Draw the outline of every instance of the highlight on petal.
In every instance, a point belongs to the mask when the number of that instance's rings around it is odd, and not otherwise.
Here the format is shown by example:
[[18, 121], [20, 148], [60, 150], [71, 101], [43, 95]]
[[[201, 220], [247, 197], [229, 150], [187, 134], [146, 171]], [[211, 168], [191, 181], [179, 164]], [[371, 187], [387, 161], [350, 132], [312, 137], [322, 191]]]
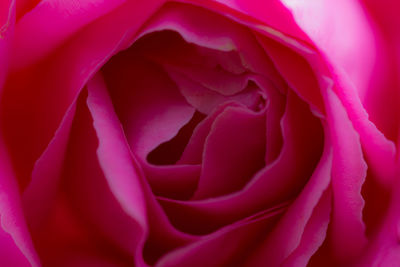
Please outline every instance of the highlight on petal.
[[332, 182], [333, 204], [332, 213], [332, 221], [331, 225], [332, 233], [333, 252], [335, 256], [335, 260], [342, 261], [358, 257], [367, 244], [367, 239], [365, 233], [365, 226], [362, 217], [362, 212], [364, 205], [364, 201], [361, 194], [361, 188], [364, 182], [366, 175], [367, 166], [364, 159], [359, 137], [348, 118], [347, 114], [331, 87], [327, 86], [324, 93], [327, 110], [327, 121], [329, 126], [333, 149]]

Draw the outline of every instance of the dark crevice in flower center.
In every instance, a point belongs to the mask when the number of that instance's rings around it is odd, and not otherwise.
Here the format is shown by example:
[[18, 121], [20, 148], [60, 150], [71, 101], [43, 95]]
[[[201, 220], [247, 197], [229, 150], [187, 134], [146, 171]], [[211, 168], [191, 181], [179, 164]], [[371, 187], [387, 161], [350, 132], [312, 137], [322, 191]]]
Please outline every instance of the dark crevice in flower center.
[[192, 135], [195, 127], [207, 116], [197, 111], [196, 111], [193, 116], [191, 120], [185, 125], [181, 128], [176, 136], [170, 140], [161, 144], [149, 153], [147, 157], [147, 161], [152, 164], [157, 165], [172, 165], [176, 163], [180, 159], [182, 154]]
[[154, 165], [176, 165], [190, 139], [193, 132], [200, 120], [213, 113], [218, 107], [228, 103], [237, 103], [255, 112], [263, 112], [267, 105], [267, 99], [265, 91], [251, 78], [253, 74], [245, 65], [239, 51], [234, 50], [228, 51], [222, 51], [205, 47], [186, 41], [179, 32], [169, 30], [164, 30], [143, 35], [134, 45], [134, 54], [147, 59], [162, 67], [187, 101], [196, 111], [191, 121], [182, 127], [175, 137], [160, 144], [147, 155], [147, 162]]

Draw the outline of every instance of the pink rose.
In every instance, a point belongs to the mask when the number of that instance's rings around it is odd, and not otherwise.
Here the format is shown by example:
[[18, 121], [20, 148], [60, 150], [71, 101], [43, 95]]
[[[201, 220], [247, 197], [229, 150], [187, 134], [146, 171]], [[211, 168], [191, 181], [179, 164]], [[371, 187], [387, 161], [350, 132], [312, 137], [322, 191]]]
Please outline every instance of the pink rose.
[[398, 144], [399, 132], [399, 77], [400, 41], [398, 11], [400, 5], [389, 1], [323, 0], [318, 1], [286, 0], [257, 1], [197, 0], [180, 1], [134, 0], [5, 0], [0, 3], [0, 260], [1, 266], [377, 266], [396, 266], [400, 264], [400, 197]]

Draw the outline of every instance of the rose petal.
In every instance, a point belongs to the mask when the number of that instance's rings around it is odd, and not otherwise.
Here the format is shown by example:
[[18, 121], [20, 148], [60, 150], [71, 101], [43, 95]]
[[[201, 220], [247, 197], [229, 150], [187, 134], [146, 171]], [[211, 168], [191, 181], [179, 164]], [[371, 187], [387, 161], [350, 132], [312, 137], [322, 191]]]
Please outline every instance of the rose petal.
[[2, 92], [3, 86], [8, 70], [9, 61], [10, 39], [11, 34], [14, 30], [15, 10], [15, 3], [11, 0], [1, 1], [0, 8], [0, 95]]
[[[262, 244], [259, 249], [255, 251], [253, 256], [250, 260], [250, 265], [255, 266], [262, 265], [263, 262], [267, 262], [273, 266], [279, 266], [284, 263], [291, 267], [290, 262], [301, 260], [305, 263], [300, 266], [306, 266], [308, 261], [312, 255], [319, 247], [323, 242], [329, 220], [331, 202], [329, 197], [323, 195], [331, 195], [326, 193], [329, 184], [331, 180], [332, 162], [332, 146], [326, 127], [325, 129], [326, 135], [324, 152], [319, 163], [310, 179], [300, 194], [290, 206], [275, 229], [271, 233]], [[319, 235], [313, 238], [316, 229], [326, 230]], [[315, 241], [307, 243], [306, 238], [310, 238]]]
[[57, 0], [43, 0], [21, 19], [19, 21], [17, 25], [13, 50], [13, 67], [18, 68], [25, 67], [48, 54], [68, 38], [86, 25], [105, 14], [110, 12], [126, 1], [122, 0], [115, 1], [93, 0], [87, 1], [75, 0], [71, 1]]
[[[284, 0], [285, 4], [291, 9], [297, 22], [303, 30], [308, 33], [318, 47], [323, 53], [323, 59], [328, 64], [331, 74], [325, 73], [326, 77], [335, 74], [333, 78], [336, 85], [336, 92], [346, 108], [353, 124], [360, 136], [369, 164], [370, 171], [374, 173], [373, 178], [379, 186], [389, 187], [391, 177], [394, 177], [393, 171], [394, 157], [394, 145], [387, 137], [394, 140], [396, 134], [391, 129], [398, 127], [393, 122], [393, 110], [399, 105], [393, 104], [396, 98], [391, 90], [397, 86], [390, 84], [390, 78], [399, 76], [390, 72], [395, 68], [389, 66], [388, 58], [395, 58], [391, 49], [382, 45], [382, 34], [379, 28], [375, 27], [371, 21], [374, 16], [379, 17], [377, 23], [383, 23], [392, 30], [396, 16], [390, 13], [382, 13], [388, 5], [382, 4], [377, 5], [371, 1], [367, 1], [362, 4], [357, 1], [332, 1], [326, 0], [315, 3], [299, 0]], [[331, 12], [333, 4], [341, 12]], [[314, 59], [310, 61], [320, 62], [322, 59]], [[376, 126], [385, 133], [386, 137], [378, 130]], [[371, 13], [372, 17], [366, 13], [366, 8]], [[389, 17], [393, 22], [385, 23]], [[321, 66], [316, 66], [319, 70], [324, 71]], [[387, 99], [382, 101], [376, 101], [376, 99]], [[392, 41], [385, 43], [394, 43], [396, 43]]]
[[231, 14], [232, 19], [239, 21], [248, 20], [253, 24], [265, 24], [270, 25], [270, 27], [282, 32], [286, 35], [295, 37], [297, 39], [308, 42], [309, 38], [304, 33], [297, 25], [288, 9], [284, 6], [280, 0], [273, 0], [260, 4], [255, 2], [243, 0], [230, 1], [226, 0], [215, 0], [206, 2], [195, 0], [189, 1], [198, 5], [205, 6], [209, 9], [214, 10], [223, 15]]
[[141, 161], [146, 161], [147, 154], [161, 143], [171, 139], [178, 133], [179, 129], [191, 119], [195, 110], [188, 104], [179, 92], [174, 83], [170, 80], [168, 76], [160, 67], [136, 54], [133, 46], [131, 50], [120, 54], [114, 57], [104, 68], [104, 76], [110, 90], [112, 99], [124, 128], [126, 136], [133, 151]]
[[[158, 205], [155, 201], [154, 197], [147, 184], [143, 179], [143, 174], [138, 162], [131, 153], [126, 139], [119, 121], [113, 109], [112, 104], [100, 75], [99, 75], [90, 82], [88, 87], [89, 91], [88, 106], [92, 114], [97, 135], [99, 139], [99, 147], [97, 152], [100, 164], [107, 180], [108, 185], [125, 212], [136, 220], [145, 233], [151, 233], [145, 246], [144, 240], [141, 240], [134, 254], [137, 264], [143, 264], [142, 254], [143, 248], [145, 255], [147, 249], [162, 251], [168, 250], [193, 240], [191, 236], [180, 233], [173, 229]], [[151, 254], [145, 256], [153, 260], [157, 257], [157, 253]]]
[[[142, 24], [154, 11], [160, 4], [158, 0], [148, 1], [139, 8], [136, 4], [130, 1], [124, 5], [105, 15], [83, 28], [45, 58], [28, 68], [15, 70], [8, 79], [0, 106], [5, 139], [10, 148], [10, 152], [16, 167], [17, 176], [24, 188], [27, 183], [35, 161], [43, 152], [53, 135], [66, 111], [92, 74], [97, 70], [133, 36]], [[31, 48], [17, 53], [36, 53]], [[15, 125], [15, 121], [25, 121]], [[25, 153], [28, 149], [32, 153]], [[43, 17], [34, 19], [43, 20]]]
[[47, 216], [51, 209], [52, 204], [55, 200], [62, 174], [64, 161], [68, 143], [72, 122], [75, 115], [76, 105], [76, 101], [74, 101], [68, 110], [54, 136], [44, 152], [36, 162], [32, 174], [31, 181], [25, 190], [22, 195], [25, 213], [25, 216], [31, 228], [35, 228], [42, 223], [40, 222]]
[[[21, 202], [19, 194], [19, 190], [11, 163], [9, 154], [7, 150], [6, 143], [3, 139], [3, 133], [0, 133], [0, 226], [0, 261], [2, 265], [9, 266], [40, 266], [40, 262], [32, 243], [31, 237], [24, 218]], [[8, 69], [9, 60], [8, 56], [10, 45], [10, 38], [14, 30], [15, 10], [15, 1], [2, 1], [0, 4], [0, 96], [2, 96], [3, 85]]]
[[220, 94], [210, 90], [202, 85], [193, 81], [186, 76], [167, 68], [167, 71], [169, 75], [176, 83], [180, 90], [182, 94], [190, 104], [201, 112], [206, 114], [210, 114], [214, 109], [225, 102], [230, 101], [241, 103], [246, 106], [250, 109], [258, 109], [260, 103], [262, 103], [263, 99], [262, 95], [256, 86], [249, 86], [244, 90], [237, 94], [229, 96], [224, 96]]
[[260, 88], [264, 90], [266, 94], [266, 127], [266, 146], [265, 161], [267, 165], [272, 162], [278, 157], [282, 147], [282, 135], [280, 122], [282, 117], [285, 110], [285, 96], [273, 85], [271, 81], [259, 75], [253, 75], [252, 79], [258, 86]]
[[355, 131], [340, 101], [333, 91], [328, 87], [325, 94], [327, 110], [327, 119], [332, 137], [333, 151], [332, 182], [333, 196], [333, 212], [331, 225], [332, 229], [332, 239], [335, 259], [339, 261], [357, 257], [366, 244], [367, 240], [365, 234], [365, 226], [362, 219], [362, 210], [364, 205], [364, 201], [361, 195], [361, 188], [366, 175], [367, 166], [363, 158], [359, 137]]
[[10, 266], [40, 266], [40, 262], [32, 243], [31, 237], [26, 224], [23, 213], [17, 185], [15, 181], [15, 177], [12, 171], [10, 162], [2, 139], [0, 139], [0, 199], [1, 197], [0, 206], [0, 260], [2, 264]]
[[[238, 52], [243, 66], [248, 69], [256, 73], [260, 73], [268, 77], [277, 87], [281, 86], [283, 82], [270, 60], [263, 51], [252, 34], [247, 28], [239, 24], [234, 23], [230, 20], [208, 10], [190, 5], [175, 3], [169, 3], [163, 7], [149, 23], [140, 36], [156, 31], [169, 30], [177, 31], [188, 43], [193, 43], [199, 46], [219, 51], [229, 52], [233, 50]], [[218, 24], [218, 27], [213, 26]]]
[[184, 151], [183, 152], [178, 164], [201, 164], [203, 155], [204, 147], [205, 142], [208, 135], [215, 120], [226, 108], [231, 106], [236, 107], [241, 106], [237, 103], [233, 102], [228, 102], [219, 106], [200, 123], [195, 129]]
[[147, 166], [147, 165], [143, 167], [146, 178], [150, 185], [154, 194], [160, 196], [175, 199], [189, 199], [193, 194], [197, 186], [201, 171], [201, 165], [182, 165], [160, 166]]
[[127, 213], [134, 218], [144, 229], [146, 224], [145, 213], [145, 207], [142, 190], [138, 176], [138, 171], [132, 166], [131, 161], [132, 161], [130, 152], [127, 148], [126, 140], [120, 129], [121, 127], [119, 120], [113, 111], [112, 103], [109, 98], [105, 84], [100, 75], [96, 75], [88, 84], [88, 95], [87, 104], [93, 118], [93, 125], [99, 140], [99, 146], [97, 150], [100, 165], [112, 191]]
[[[319, 85], [313, 70], [305, 58], [291, 49], [265, 36], [257, 35], [261, 45], [264, 47], [265, 51], [271, 58], [275, 64], [276, 67], [285, 79], [289, 86], [293, 90], [308, 103], [310, 104], [312, 108], [317, 110], [323, 114], [324, 112], [324, 107]], [[301, 68], [301, 72], [297, 71]]]
[[259, 172], [245, 188], [239, 192], [218, 198], [196, 201], [181, 201], [159, 198], [160, 202], [173, 224], [181, 230], [197, 234], [211, 232], [224, 225], [240, 219], [276, 203], [284, 201], [298, 193], [312, 173], [315, 166], [320, 157], [322, 143], [321, 139], [322, 135], [321, 127], [318, 120], [312, 115], [307, 106], [292, 93], [290, 93], [285, 115], [282, 120], [282, 128], [284, 139], [284, 144], [280, 156], [275, 161]]
[[239, 265], [253, 248], [260, 241], [260, 235], [263, 236], [268, 233], [286, 207], [282, 206], [274, 209], [264, 211], [242, 220], [234, 224], [225, 227], [214, 233], [204, 236], [198, 241], [184, 247], [171, 252], [165, 256], [158, 262], [156, 266], [210, 266]]
[[206, 140], [203, 155], [202, 173], [195, 193], [192, 199], [199, 199], [218, 196], [240, 190], [252, 177], [256, 172], [264, 166], [266, 133], [265, 132], [265, 113], [256, 113], [244, 108], [236, 107], [227, 107], [216, 119]]
[[301, 241], [299, 245], [285, 261], [282, 266], [307, 266], [308, 263], [312, 255], [314, 254], [324, 241], [325, 239], [330, 219], [331, 207], [331, 191], [324, 193], [318, 205], [314, 208], [313, 213], [304, 230]]

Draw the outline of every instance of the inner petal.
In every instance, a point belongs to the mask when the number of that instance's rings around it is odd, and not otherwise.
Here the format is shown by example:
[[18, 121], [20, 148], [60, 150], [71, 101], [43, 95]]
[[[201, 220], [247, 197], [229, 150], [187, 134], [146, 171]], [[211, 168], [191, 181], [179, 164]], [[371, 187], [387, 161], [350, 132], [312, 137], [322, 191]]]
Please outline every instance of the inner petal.
[[[130, 48], [116, 56], [104, 67], [102, 71], [117, 113], [120, 118], [133, 153], [137, 155], [152, 189], [155, 195], [180, 199], [188, 199], [197, 188], [194, 198], [200, 199], [231, 193], [240, 189], [252, 178], [255, 173], [278, 156], [281, 146], [279, 121], [284, 109], [278, 107], [285, 104], [283, 100], [271, 105], [269, 97], [275, 98], [271, 92], [283, 84], [274, 68], [255, 38], [246, 28], [214, 14], [209, 17], [218, 27], [214, 29], [198, 24], [192, 15], [199, 19], [209, 15], [207, 11], [180, 4], [177, 15], [175, 9], [166, 8], [152, 19]], [[253, 115], [242, 120], [233, 120], [222, 128], [221, 116], [228, 120], [225, 113], [230, 107], [246, 110], [236, 117], [242, 119], [244, 113]], [[175, 185], [184, 182], [182, 187], [166, 186], [168, 180]], [[276, 127], [277, 131], [270, 130], [267, 137], [266, 126]], [[253, 117], [257, 117], [257, 126], [252, 125]], [[237, 162], [234, 169], [227, 161]], [[165, 173], [173, 175], [176, 179], [169, 179]], [[228, 161], [224, 157], [227, 152], [231, 156]], [[286, 90], [279, 88], [279, 95]], [[268, 82], [260, 82], [259, 76]], [[201, 131], [201, 139], [195, 136]], [[190, 179], [183, 178], [189, 173]], [[273, 110], [267, 113], [270, 106]], [[237, 146], [241, 142], [245, 145]], [[202, 120], [209, 122], [203, 124]]]

